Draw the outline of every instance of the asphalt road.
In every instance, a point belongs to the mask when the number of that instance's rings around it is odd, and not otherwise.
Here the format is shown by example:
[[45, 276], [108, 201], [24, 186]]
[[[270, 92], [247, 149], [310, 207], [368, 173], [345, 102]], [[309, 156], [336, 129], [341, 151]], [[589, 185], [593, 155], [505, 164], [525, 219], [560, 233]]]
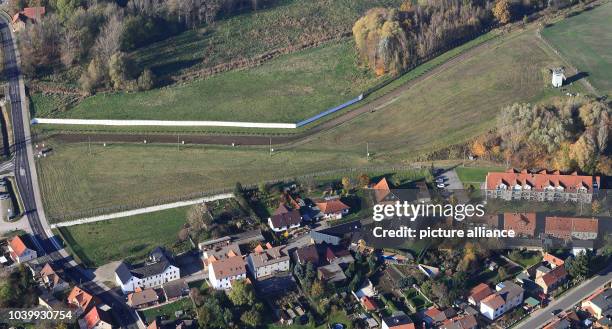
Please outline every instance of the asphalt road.
[[107, 291], [95, 283], [90, 272], [74, 262], [53, 237], [46, 220], [36, 178], [36, 170], [30, 138], [29, 116], [27, 104], [24, 104], [25, 99], [25, 91], [17, 60], [18, 53], [16, 49], [7, 19], [4, 15], [0, 15], [0, 32], [2, 45], [4, 52], [4, 76], [8, 81], [8, 88], [11, 105], [11, 111], [15, 144], [11, 147], [14, 155], [14, 168], [16, 183], [19, 189], [24, 208], [24, 212], [31, 228], [39, 255], [43, 255], [56, 265], [63, 268], [69, 280], [94, 294], [104, 302], [112, 307], [113, 318], [124, 328], [138, 328], [136, 315], [124, 302], [123, 297], [111, 291]]
[[543, 326], [553, 318], [552, 311], [559, 310], [566, 310], [572, 308], [575, 304], [579, 303], [598, 289], [605, 284], [612, 281], [612, 263], [606, 269], [594, 277], [578, 286], [573, 288], [563, 296], [551, 302], [548, 306], [533, 313], [525, 320], [515, 327], [515, 329], [529, 329], [540, 328]]

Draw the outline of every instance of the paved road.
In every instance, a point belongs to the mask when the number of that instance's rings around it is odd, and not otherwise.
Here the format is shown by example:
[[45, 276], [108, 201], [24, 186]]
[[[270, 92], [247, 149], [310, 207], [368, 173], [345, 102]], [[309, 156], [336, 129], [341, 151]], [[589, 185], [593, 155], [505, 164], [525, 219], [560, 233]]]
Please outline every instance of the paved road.
[[25, 93], [25, 87], [19, 68], [19, 56], [8, 21], [8, 17], [0, 14], [0, 33], [2, 45], [4, 52], [4, 75], [8, 79], [14, 138], [15, 143], [13, 147], [14, 157], [14, 168], [16, 181], [24, 207], [24, 212], [32, 231], [38, 252], [46, 257], [57, 265], [63, 267], [68, 279], [74, 283], [79, 283], [87, 290], [95, 294], [104, 302], [112, 307], [114, 317], [121, 326], [126, 328], [137, 327], [137, 319], [135, 313], [125, 305], [122, 297], [104, 287], [94, 283], [92, 274], [72, 260], [52, 234], [48, 225], [42, 205], [32, 147], [29, 123], [29, 116]]
[[551, 312], [554, 310], [566, 310], [572, 307], [590, 295], [599, 288], [612, 280], [612, 263], [606, 269], [594, 277], [578, 286], [573, 288], [560, 298], [553, 301], [546, 307], [533, 313], [533, 314], [514, 328], [516, 329], [529, 329], [540, 328], [553, 318]]

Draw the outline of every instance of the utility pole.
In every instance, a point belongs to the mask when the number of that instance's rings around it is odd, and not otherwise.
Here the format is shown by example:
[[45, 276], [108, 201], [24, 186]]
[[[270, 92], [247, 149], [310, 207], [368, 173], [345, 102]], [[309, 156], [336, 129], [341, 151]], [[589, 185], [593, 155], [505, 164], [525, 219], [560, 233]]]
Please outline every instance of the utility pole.
[[88, 152], [90, 156], [91, 154], [91, 138], [89, 135], [88, 140]]
[[369, 144], [370, 143], [366, 142], [366, 157], [369, 162], [370, 155], [369, 150]]
[[180, 151], [180, 135], [177, 135], [177, 151]]
[[270, 156], [272, 156], [273, 150], [272, 146], [271, 137], [269, 139], [269, 144]]

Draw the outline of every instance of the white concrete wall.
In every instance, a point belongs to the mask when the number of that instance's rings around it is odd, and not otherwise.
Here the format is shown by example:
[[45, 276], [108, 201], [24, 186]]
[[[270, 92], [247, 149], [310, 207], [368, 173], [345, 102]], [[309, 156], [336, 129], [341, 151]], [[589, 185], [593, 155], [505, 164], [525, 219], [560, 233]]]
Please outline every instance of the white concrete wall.
[[46, 124], [69, 125], [87, 125], [110, 126], [175, 126], [198, 127], [233, 127], [256, 128], [285, 129], [292, 129], [297, 128], [297, 124], [293, 123], [267, 123], [245, 122], [217, 121], [180, 121], [158, 120], [107, 120], [85, 119], [63, 119], [41, 118], [32, 118], [32, 124]]

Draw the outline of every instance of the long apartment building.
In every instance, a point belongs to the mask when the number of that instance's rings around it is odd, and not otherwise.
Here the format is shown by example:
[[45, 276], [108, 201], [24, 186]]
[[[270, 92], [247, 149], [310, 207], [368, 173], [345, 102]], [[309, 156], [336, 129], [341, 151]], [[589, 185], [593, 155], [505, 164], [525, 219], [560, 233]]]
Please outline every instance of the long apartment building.
[[558, 170], [550, 174], [545, 170], [534, 173], [528, 172], [527, 170], [517, 171], [512, 168], [504, 172], [488, 172], [485, 185], [487, 198], [509, 200], [549, 201], [558, 202], [572, 202], [591, 203], [593, 198], [593, 194], [598, 192], [600, 187], [600, 177], [579, 175], [575, 172], [571, 174], [561, 174]]

